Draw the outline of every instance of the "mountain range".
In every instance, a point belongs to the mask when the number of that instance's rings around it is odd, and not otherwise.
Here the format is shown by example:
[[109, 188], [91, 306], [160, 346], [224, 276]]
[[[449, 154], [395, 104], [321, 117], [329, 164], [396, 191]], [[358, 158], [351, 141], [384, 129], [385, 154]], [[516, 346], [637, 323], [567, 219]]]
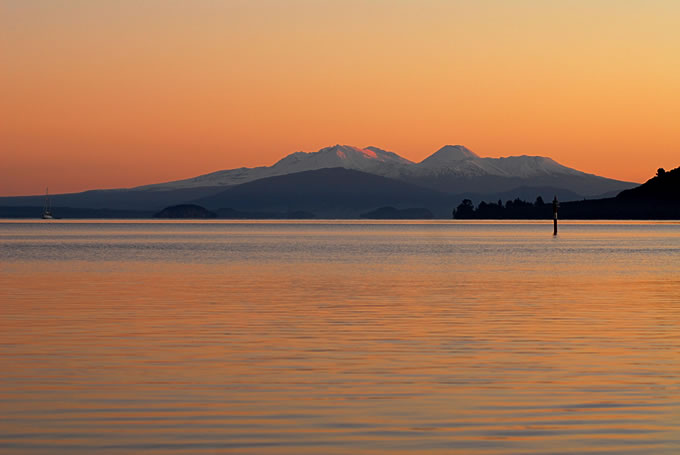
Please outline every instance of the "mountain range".
[[[90, 191], [52, 196], [52, 207], [93, 209], [157, 211], [169, 205], [193, 203], [215, 210], [230, 208], [241, 211], [310, 212], [318, 217], [339, 218], [354, 218], [364, 212], [388, 205], [397, 209], [427, 208], [437, 217], [450, 217], [452, 208], [463, 198], [478, 200], [513, 199], [517, 197], [531, 200], [540, 195], [547, 200], [556, 195], [563, 201], [617, 195], [620, 191], [634, 187], [635, 183], [613, 180], [566, 167], [547, 157], [526, 155], [501, 158], [483, 158], [461, 145], [446, 145], [419, 163], [415, 163], [392, 152], [375, 147], [362, 148], [345, 145], [337, 145], [314, 152], [298, 152], [288, 155], [271, 166], [223, 170], [187, 179], [123, 189]], [[44, 196], [0, 197], [0, 206], [42, 206]]]
[[511, 191], [520, 187], [549, 187], [573, 192], [576, 197], [593, 197], [608, 193], [617, 193], [622, 190], [633, 187], [635, 183], [613, 180], [582, 172], [562, 165], [547, 157], [526, 155], [501, 158], [482, 158], [462, 145], [446, 145], [419, 163], [415, 163], [394, 153], [374, 147], [361, 148], [347, 145], [336, 145], [313, 152], [296, 152], [285, 157], [269, 167], [243, 168], [219, 171], [187, 179], [137, 187], [136, 190], [172, 190], [208, 187], [228, 187], [270, 177], [328, 168], [345, 168], [404, 181], [447, 193], [473, 193], [488, 194]]

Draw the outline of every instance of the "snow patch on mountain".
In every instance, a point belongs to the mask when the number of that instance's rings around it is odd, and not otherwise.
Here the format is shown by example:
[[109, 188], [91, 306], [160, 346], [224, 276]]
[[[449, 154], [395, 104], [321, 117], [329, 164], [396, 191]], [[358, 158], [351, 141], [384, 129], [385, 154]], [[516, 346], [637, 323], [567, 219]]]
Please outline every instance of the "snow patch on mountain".
[[566, 167], [547, 157], [522, 155], [520, 156], [512, 156], [493, 159], [494, 158], [484, 158], [484, 160], [493, 160], [494, 165], [510, 176], [516, 177], [527, 178], [542, 175], [556, 174], [577, 175], [587, 175], [580, 171]]
[[488, 175], [507, 177], [529, 178], [538, 176], [555, 174], [578, 175], [585, 175], [585, 173], [561, 165], [550, 158], [539, 156], [529, 156], [525, 155], [496, 158], [482, 158], [462, 145], [447, 145], [416, 165], [416, 169], [410, 173], [417, 176], [429, 175], [440, 175], [449, 174], [461, 177], [472, 177]]
[[448, 145], [443, 147], [416, 165], [409, 173], [412, 176], [435, 175], [437, 176], [447, 174], [463, 177], [468, 177], [486, 175], [505, 175], [503, 171], [495, 167], [492, 162], [486, 161], [465, 147], [460, 145]]

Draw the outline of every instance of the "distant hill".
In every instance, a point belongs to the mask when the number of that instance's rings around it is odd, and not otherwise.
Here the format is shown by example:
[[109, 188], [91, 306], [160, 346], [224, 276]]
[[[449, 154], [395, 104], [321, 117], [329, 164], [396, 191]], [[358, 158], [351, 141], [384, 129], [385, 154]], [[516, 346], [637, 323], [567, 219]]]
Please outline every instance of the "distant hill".
[[381, 207], [390, 206], [400, 209], [412, 207], [425, 207], [440, 217], [449, 217], [453, 201], [450, 195], [445, 194], [400, 181], [359, 171], [342, 168], [328, 168], [273, 177], [258, 180], [229, 188], [217, 194], [195, 200], [194, 203], [213, 209], [218, 209], [227, 207], [237, 210], [267, 212], [286, 212], [301, 211], [313, 213], [316, 217], [345, 218], [358, 218], [361, 213]]
[[[77, 193], [50, 195], [52, 207], [67, 207], [75, 209], [133, 210], [155, 212], [167, 206], [185, 203], [200, 197], [222, 191], [222, 187], [215, 188], [205, 187], [192, 188], [169, 190], [141, 190], [127, 189], [105, 190], [93, 190]], [[46, 196], [0, 197], [0, 206], [10, 207], [25, 206], [32, 206], [41, 207], [40, 213]]]

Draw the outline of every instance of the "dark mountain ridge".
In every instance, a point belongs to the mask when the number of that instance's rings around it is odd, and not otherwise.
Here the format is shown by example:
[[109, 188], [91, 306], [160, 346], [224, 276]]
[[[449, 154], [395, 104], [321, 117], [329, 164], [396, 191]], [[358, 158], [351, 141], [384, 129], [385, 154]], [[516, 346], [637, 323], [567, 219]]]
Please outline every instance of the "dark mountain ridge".
[[453, 200], [451, 196], [404, 182], [359, 171], [342, 168], [328, 168], [266, 178], [229, 188], [219, 193], [195, 200], [195, 203], [210, 209], [231, 208], [237, 210], [249, 210], [265, 212], [279, 212], [302, 211], [314, 213], [317, 217], [344, 218], [357, 218], [362, 213], [379, 207], [390, 206], [400, 209], [415, 207], [426, 207], [439, 217], [449, 217]]

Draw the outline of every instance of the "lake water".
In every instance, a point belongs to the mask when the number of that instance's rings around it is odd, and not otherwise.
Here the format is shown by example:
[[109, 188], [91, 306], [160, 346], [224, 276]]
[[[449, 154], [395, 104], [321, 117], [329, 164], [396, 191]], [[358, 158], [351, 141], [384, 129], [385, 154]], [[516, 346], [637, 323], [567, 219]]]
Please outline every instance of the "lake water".
[[553, 238], [551, 222], [130, 222], [0, 221], [0, 452], [15, 454], [243, 453], [266, 454], [680, 454], [680, 223], [562, 222], [559, 235]]

